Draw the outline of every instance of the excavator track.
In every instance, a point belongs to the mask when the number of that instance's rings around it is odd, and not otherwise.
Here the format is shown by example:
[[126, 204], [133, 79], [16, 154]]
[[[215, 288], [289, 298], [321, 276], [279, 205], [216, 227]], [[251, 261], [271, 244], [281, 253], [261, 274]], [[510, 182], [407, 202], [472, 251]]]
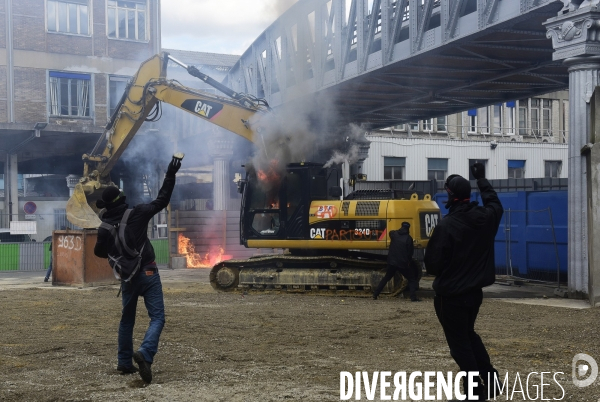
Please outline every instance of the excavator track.
[[[274, 255], [263, 255], [241, 260], [228, 260], [215, 265], [210, 272], [210, 284], [218, 291], [276, 291], [330, 293], [344, 295], [370, 295], [385, 274], [386, 268], [385, 261], [369, 259], [350, 258], [337, 256], [298, 256], [278, 254]], [[382, 295], [396, 296], [406, 287], [406, 280], [398, 274], [388, 282], [382, 291]]]

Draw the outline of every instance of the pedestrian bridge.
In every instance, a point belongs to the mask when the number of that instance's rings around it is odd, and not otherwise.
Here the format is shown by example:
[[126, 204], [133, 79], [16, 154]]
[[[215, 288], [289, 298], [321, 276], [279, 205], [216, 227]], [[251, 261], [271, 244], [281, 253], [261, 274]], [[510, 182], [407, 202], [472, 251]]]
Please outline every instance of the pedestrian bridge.
[[228, 74], [225, 83], [235, 90], [266, 99], [272, 107], [300, 101], [317, 95], [330, 97], [344, 120], [364, 124], [368, 128], [386, 127], [405, 122], [445, 115], [474, 108], [537, 95], [567, 88], [569, 80], [567, 69], [561, 61], [552, 61], [553, 47], [543, 23], [568, 7], [569, 1], [545, 0], [300, 0], [262, 33], [246, 51]]

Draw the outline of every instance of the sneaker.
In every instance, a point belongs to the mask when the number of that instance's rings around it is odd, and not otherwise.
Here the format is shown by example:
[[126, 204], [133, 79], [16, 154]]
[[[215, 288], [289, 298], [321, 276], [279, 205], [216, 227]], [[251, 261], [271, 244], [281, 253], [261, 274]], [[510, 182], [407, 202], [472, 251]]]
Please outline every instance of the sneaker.
[[133, 365], [129, 366], [118, 365], [117, 368], [117, 370], [121, 372], [121, 374], [125, 375], [126, 374], [130, 374], [137, 373], [139, 370], [134, 366]]
[[373, 300], [377, 300], [378, 299], [378, 295], [377, 294], [373, 294], [372, 296]]
[[49, 280], [48, 276], [47, 278], [46, 276], [44, 279], [44, 282], [48, 282]]
[[141, 352], [137, 351], [133, 353], [133, 359], [137, 364], [139, 368], [139, 374], [143, 381], [150, 384], [152, 380], [151, 363], [146, 362]]

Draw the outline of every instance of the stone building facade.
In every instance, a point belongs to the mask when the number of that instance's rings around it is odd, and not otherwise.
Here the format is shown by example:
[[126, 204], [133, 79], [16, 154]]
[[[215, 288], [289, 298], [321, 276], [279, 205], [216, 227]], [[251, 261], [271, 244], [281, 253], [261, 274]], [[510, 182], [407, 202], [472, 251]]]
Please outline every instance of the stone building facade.
[[[3, 190], [0, 199], [1, 227], [5, 227], [9, 216], [17, 219], [24, 213], [19, 206], [23, 193], [23, 175], [34, 174], [55, 175], [82, 174], [81, 154], [90, 151], [108, 121], [111, 107], [119, 100], [126, 79], [137, 71], [141, 62], [160, 51], [160, 0], [0, 0], [0, 155]], [[47, 188], [37, 195], [48, 201], [59, 201], [69, 196], [66, 185], [56, 190]]]

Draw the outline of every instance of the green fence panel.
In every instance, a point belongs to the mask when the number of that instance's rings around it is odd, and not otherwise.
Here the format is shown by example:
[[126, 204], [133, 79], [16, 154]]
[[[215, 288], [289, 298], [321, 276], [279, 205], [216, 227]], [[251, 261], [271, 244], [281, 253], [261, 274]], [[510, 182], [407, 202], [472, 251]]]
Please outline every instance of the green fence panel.
[[0, 244], [0, 271], [10, 271], [19, 269], [19, 244]]
[[156, 264], [168, 264], [168, 239], [151, 239], [150, 241], [154, 249], [156, 258], [155, 259]]

